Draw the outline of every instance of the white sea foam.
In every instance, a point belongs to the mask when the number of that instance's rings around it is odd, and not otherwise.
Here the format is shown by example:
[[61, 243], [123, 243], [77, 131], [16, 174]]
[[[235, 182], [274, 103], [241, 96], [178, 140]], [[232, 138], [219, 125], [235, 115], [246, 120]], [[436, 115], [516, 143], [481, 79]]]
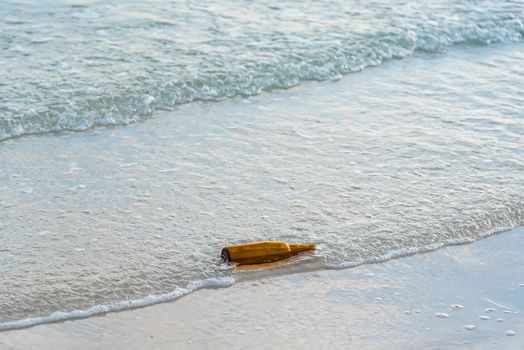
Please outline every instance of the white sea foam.
[[[344, 269], [365, 264], [379, 263], [398, 258], [429, 252], [448, 246], [459, 245], [473, 242], [474, 240], [470, 237], [464, 237], [460, 238], [455, 238], [418, 247], [408, 247], [392, 251], [380, 256], [360, 260], [344, 262], [337, 264], [327, 264], [325, 268], [336, 269]], [[518, 225], [515, 222], [515, 226], [509, 226], [495, 227], [478, 233], [478, 238], [485, 238], [497, 233], [509, 231], [514, 227]]]
[[90, 317], [96, 315], [133, 309], [170, 301], [178, 298], [200, 289], [207, 288], [219, 288], [231, 286], [236, 281], [231, 277], [226, 277], [222, 278], [215, 278], [191, 282], [186, 288], [177, 288], [169, 293], [158, 295], [150, 295], [139, 299], [120, 301], [105, 305], [96, 305], [84, 310], [62, 311], [58, 311], [46, 316], [28, 318], [15, 321], [0, 323], [0, 331], [10, 330], [31, 327], [36, 325]]

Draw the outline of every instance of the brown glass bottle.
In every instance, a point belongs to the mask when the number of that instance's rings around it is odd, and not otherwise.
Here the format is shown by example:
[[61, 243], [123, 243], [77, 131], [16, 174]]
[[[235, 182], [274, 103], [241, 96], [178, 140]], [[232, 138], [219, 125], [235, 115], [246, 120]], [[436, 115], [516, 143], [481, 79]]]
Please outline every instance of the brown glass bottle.
[[225, 247], [222, 249], [221, 256], [224, 261], [230, 263], [236, 263], [237, 265], [256, 264], [274, 261], [284, 259], [302, 252], [315, 250], [316, 248], [314, 244], [290, 244], [278, 241], [264, 241]]

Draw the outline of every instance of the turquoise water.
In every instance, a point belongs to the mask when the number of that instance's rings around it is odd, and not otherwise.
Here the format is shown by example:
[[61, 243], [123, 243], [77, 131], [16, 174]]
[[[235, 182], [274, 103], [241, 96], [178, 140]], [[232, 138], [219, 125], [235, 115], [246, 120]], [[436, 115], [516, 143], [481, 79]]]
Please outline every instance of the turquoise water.
[[36, 4], [8, 2], [0, 5], [0, 122], [0, 299], [0, 330], [140, 306], [173, 299], [203, 287], [226, 286], [247, 275], [230, 272], [218, 259], [223, 245], [266, 239], [317, 243], [319, 252], [280, 272], [325, 268], [344, 268], [471, 241], [520, 225], [524, 217], [524, 128], [523, 3], [482, 1], [397, 2], [246, 2], [156, 3], [72, 2], [47, 1]]
[[156, 110], [170, 110], [178, 105], [193, 101], [213, 101], [235, 96], [249, 96], [279, 88], [288, 88], [309, 80], [336, 80], [345, 74], [378, 65], [389, 59], [406, 57], [417, 51], [432, 52], [445, 52], [455, 45], [481, 45], [503, 41], [518, 41], [523, 34], [524, 6], [519, 1], [331, 1], [327, 3], [308, 1], [200, 1], [196, 3], [188, 1], [18, 1], [7, 0], [0, 7], [0, 114], [0, 140], [22, 135], [63, 130], [85, 130], [94, 126], [127, 124], [151, 116]]

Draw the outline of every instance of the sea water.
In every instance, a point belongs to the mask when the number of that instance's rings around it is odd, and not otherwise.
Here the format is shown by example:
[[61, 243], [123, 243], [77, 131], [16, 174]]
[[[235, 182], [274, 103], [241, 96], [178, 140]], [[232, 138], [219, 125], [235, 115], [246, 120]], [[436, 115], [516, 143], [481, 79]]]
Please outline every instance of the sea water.
[[283, 240], [292, 243], [317, 243], [318, 252], [283, 273], [303, 268], [343, 268], [436, 249], [446, 245], [470, 242], [521, 224], [524, 217], [524, 43], [524, 4], [520, 2], [479, 1], [341, 1], [319, 2], [272, 1], [130, 2], [96, 1], [8, 1], [0, 4], [0, 205], [0, 330], [124, 309], [170, 300], [203, 287], [226, 286], [246, 276], [227, 269], [218, 259], [222, 246], [257, 240]]

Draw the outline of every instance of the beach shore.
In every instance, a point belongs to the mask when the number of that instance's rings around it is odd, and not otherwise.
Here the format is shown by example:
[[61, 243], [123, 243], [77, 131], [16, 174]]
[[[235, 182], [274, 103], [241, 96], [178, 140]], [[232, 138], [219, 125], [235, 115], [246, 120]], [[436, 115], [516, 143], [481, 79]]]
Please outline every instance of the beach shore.
[[286, 275], [278, 273], [257, 279], [251, 279], [248, 272], [242, 272], [242, 281], [228, 288], [199, 290], [174, 302], [158, 304], [151, 307], [84, 319], [37, 326], [32, 328], [0, 333], [0, 349], [97, 349], [101, 348], [142, 349], [188, 349], [349, 348], [411, 348], [523, 349], [524, 339], [524, 258], [521, 252], [524, 245], [524, 227], [467, 245], [453, 246], [432, 252], [344, 270], [326, 270]]

